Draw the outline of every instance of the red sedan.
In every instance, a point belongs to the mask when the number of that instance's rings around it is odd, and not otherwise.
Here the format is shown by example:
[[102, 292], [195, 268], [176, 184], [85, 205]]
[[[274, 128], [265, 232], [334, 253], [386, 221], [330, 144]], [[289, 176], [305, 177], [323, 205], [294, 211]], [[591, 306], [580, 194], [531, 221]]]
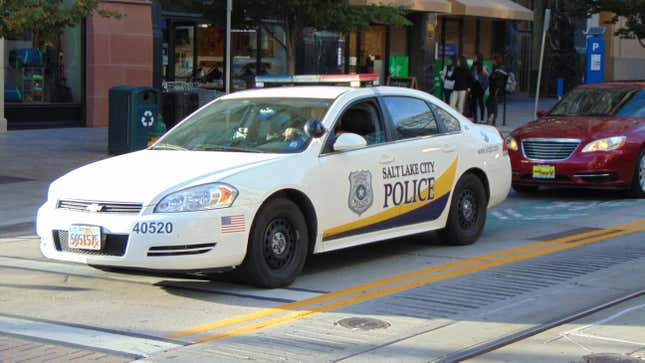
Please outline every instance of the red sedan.
[[635, 197], [645, 197], [645, 81], [633, 82], [612, 82], [579, 86], [564, 97], [548, 112], [540, 112], [537, 119], [513, 131], [507, 138], [512, 167], [512, 186], [516, 191], [527, 192], [535, 190], [540, 186], [560, 186], [628, 189]]

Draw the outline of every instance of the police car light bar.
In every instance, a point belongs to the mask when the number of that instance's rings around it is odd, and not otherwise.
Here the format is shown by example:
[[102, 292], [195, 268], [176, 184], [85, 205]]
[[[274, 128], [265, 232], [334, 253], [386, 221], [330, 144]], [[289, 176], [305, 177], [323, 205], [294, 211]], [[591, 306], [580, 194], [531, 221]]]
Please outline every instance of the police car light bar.
[[304, 85], [309, 85], [332, 84], [332, 85], [347, 84], [351, 87], [361, 87], [361, 85], [372, 86], [379, 86], [379, 75], [376, 73], [364, 73], [362, 74], [342, 74], [320, 75], [306, 75], [284, 76], [257, 76], [255, 79], [256, 88], [263, 88], [267, 86]]

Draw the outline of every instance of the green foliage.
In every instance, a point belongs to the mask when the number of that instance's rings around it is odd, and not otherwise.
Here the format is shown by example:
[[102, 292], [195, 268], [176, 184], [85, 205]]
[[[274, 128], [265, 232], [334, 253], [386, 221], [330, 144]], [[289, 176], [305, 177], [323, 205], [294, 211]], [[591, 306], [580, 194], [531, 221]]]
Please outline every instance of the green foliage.
[[120, 18], [124, 15], [120, 13], [99, 8], [99, 0], [73, 0], [72, 5], [66, 5], [63, 0], [0, 0], [0, 37], [11, 37], [26, 32], [33, 32], [36, 44], [41, 35], [58, 34], [66, 28], [80, 23], [82, 19], [96, 13], [102, 16]]
[[577, 0], [569, 2], [570, 10], [574, 13], [584, 17], [603, 11], [615, 14], [609, 23], [616, 24], [622, 16], [626, 21], [624, 25], [616, 31], [616, 35], [622, 38], [634, 39], [638, 39], [641, 45], [645, 48], [645, 0]]

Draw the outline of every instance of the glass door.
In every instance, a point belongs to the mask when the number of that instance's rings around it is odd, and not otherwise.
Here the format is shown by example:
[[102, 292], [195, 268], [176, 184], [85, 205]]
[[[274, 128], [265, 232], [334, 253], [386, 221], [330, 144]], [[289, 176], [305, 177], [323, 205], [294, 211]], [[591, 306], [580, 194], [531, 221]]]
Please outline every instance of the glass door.
[[194, 79], [195, 51], [195, 28], [194, 24], [175, 24], [174, 27], [174, 80], [190, 82]]

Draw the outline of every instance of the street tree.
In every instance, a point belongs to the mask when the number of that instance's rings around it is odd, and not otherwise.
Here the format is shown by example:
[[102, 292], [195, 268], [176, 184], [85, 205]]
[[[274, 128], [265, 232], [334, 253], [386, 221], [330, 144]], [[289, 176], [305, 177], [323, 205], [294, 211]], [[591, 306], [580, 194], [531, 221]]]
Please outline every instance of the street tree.
[[41, 48], [44, 36], [60, 34], [66, 28], [80, 23], [82, 19], [96, 13], [102, 16], [119, 18], [123, 16], [121, 13], [100, 8], [98, 0], [74, 0], [71, 4], [67, 4], [62, 0], [0, 0], [0, 38], [8, 38], [27, 32], [34, 33], [34, 48]]
[[[306, 30], [310, 28], [321, 31], [327, 31], [345, 33], [367, 29], [373, 23], [407, 26], [412, 24], [406, 17], [407, 11], [406, 7], [396, 6], [373, 5], [362, 7], [351, 7], [348, 0], [234, 0], [233, 11], [233, 21], [235, 26], [253, 28], [259, 25], [279, 44], [286, 50], [289, 74], [295, 74], [296, 64], [296, 45], [304, 38]], [[218, 0], [212, 0], [202, 3], [204, 7], [203, 11], [204, 15], [215, 23], [224, 24], [226, 1]], [[282, 25], [284, 32], [284, 38], [278, 36], [266, 22], [267, 18], [274, 20]]]
[[637, 39], [642, 47], [645, 47], [645, 0], [577, 0], [568, 2], [572, 12], [586, 18], [594, 14], [602, 12], [609, 12], [614, 14], [609, 23], [616, 24], [621, 18], [625, 18], [625, 23], [615, 33], [618, 37], [629, 39]]

